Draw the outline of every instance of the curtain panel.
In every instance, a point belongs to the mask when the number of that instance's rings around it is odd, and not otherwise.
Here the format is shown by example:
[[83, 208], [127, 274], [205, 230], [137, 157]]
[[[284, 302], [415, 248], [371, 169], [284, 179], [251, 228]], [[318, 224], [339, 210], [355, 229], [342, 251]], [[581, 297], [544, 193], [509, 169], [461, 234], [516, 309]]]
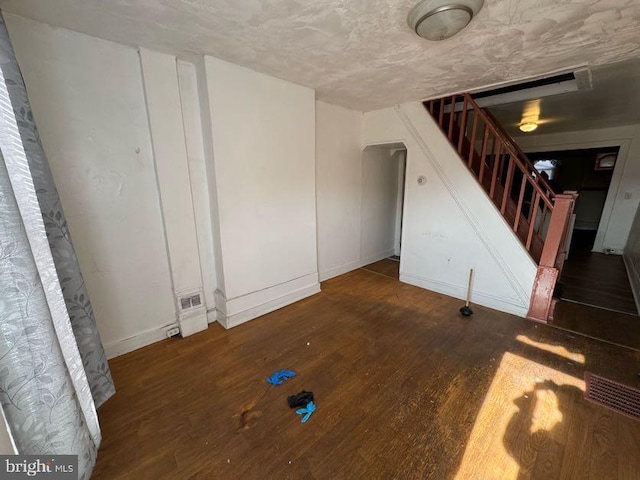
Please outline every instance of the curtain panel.
[[24, 84], [3, 19], [0, 13], [0, 332], [0, 402], [15, 446], [20, 454], [75, 454], [79, 456], [79, 478], [89, 478], [101, 439], [96, 409], [115, 393], [114, 386], [87, 292], [52, 175], [39, 139]]

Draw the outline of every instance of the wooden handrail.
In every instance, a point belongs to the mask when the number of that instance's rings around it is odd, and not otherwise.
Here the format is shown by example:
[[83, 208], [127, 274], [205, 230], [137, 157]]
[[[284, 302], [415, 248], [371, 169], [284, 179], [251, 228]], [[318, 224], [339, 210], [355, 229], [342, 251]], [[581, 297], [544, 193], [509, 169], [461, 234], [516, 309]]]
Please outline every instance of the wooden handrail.
[[[495, 117], [489, 109], [482, 108], [477, 105], [470, 94], [464, 92], [463, 96], [465, 103], [462, 111], [465, 112], [469, 110], [466, 104], [471, 103], [473, 109], [479, 111], [483, 119], [489, 123], [494, 127], [492, 130], [497, 136], [501, 138], [502, 142], [510, 146], [516, 153], [518, 158], [522, 160], [526, 170], [536, 175], [536, 181], [543, 184], [547, 191], [547, 195], [551, 198], [555, 197], [555, 192], [551, 187], [547, 180], [542, 177], [539, 172], [528, 158], [526, 154], [506, 131], [502, 125]], [[455, 103], [450, 104], [450, 111], [455, 109]], [[461, 128], [464, 130], [464, 126]]]
[[[538, 174], [534, 178], [527, 174], [528, 181], [539, 194], [541, 198], [551, 210], [553, 208], [553, 204], [551, 200], [555, 194], [546, 181], [544, 181], [535, 167], [527, 160], [528, 165], [522, 162], [519, 154], [522, 150], [514, 148], [509, 140], [506, 140], [502, 132], [496, 125], [500, 125], [494, 118], [490, 118], [485, 111], [478, 106], [469, 93], [465, 93], [464, 96], [468, 103], [477, 114], [480, 117], [485, 121], [485, 123], [496, 137], [500, 139], [501, 143], [506, 147], [508, 152], [514, 159], [521, 172], [529, 174], [534, 173]], [[535, 178], [539, 178], [543, 180], [547, 191], [544, 191], [539, 185]], [[452, 103], [452, 112], [454, 106]]]

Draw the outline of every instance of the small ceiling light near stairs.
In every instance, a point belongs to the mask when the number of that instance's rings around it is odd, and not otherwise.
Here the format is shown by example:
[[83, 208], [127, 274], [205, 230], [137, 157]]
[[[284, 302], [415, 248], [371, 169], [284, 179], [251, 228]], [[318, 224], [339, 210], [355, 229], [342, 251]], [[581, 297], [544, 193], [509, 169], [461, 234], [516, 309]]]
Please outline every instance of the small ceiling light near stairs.
[[410, 27], [421, 37], [426, 39], [435, 41], [447, 39], [454, 35], [467, 26], [483, 5], [484, 0], [421, 0], [409, 13], [407, 20]]
[[523, 133], [529, 133], [537, 129], [538, 125], [540, 121], [541, 110], [541, 106], [542, 102], [540, 98], [527, 101], [524, 105], [523, 112], [520, 123], [519, 128]]
[[526, 122], [520, 124], [519, 129], [523, 132], [528, 133], [533, 131], [538, 128], [538, 124], [534, 122]]

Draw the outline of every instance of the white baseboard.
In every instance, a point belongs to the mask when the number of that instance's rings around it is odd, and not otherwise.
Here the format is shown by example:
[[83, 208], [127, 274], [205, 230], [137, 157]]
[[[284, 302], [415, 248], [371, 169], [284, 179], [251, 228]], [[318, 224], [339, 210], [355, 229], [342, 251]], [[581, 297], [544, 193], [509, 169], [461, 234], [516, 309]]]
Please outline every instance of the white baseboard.
[[321, 272], [319, 272], [319, 280], [324, 281], [329, 279], [349, 272], [370, 264], [394, 255], [394, 248], [386, 251], [366, 257], [366, 258], [358, 260], [336, 267], [331, 268]]
[[178, 327], [178, 323], [175, 322], [164, 326], [148, 330], [131, 337], [113, 342], [108, 343], [104, 345], [106, 355], [108, 359], [113, 358], [152, 344], [167, 338], [166, 331], [171, 328]]
[[209, 324], [213, 323], [217, 321], [217, 309], [214, 308], [207, 311], [207, 323]]
[[231, 299], [226, 299], [220, 291], [216, 291], [216, 300], [217, 320], [224, 328], [228, 329], [249, 321], [307, 297], [320, 292], [320, 286], [317, 273], [313, 273], [272, 287]]
[[324, 281], [360, 268], [362, 265], [362, 261], [358, 260], [340, 266], [331, 268], [321, 272], [319, 272], [319, 280]]
[[[400, 281], [432, 291], [463, 300], [466, 299], [467, 290], [467, 285], [456, 285], [445, 282], [439, 280], [429, 279], [413, 275], [400, 273]], [[512, 299], [499, 297], [479, 291], [472, 291], [471, 302], [477, 304], [500, 311], [512, 314], [524, 318], [528, 311], [528, 305], [523, 305]]]
[[637, 269], [635, 264], [631, 258], [627, 254], [623, 254], [622, 257], [627, 271], [627, 275], [629, 279], [630, 285], [636, 306], [637, 311], [640, 313], [640, 273]]
[[204, 306], [196, 311], [183, 315], [179, 315], [178, 322], [180, 329], [180, 333], [182, 337], [186, 337], [204, 330], [208, 329], [208, 321], [206, 308]]

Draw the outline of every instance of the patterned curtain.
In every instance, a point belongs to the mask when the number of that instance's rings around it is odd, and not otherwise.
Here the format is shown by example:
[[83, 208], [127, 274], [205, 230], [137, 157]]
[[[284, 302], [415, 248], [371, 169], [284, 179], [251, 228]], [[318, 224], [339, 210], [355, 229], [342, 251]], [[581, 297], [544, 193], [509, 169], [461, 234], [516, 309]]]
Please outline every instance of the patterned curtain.
[[4, 21], [0, 12], [0, 399], [4, 415], [17, 450], [22, 454], [74, 454], [79, 456], [80, 478], [88, 478], [94, 466], [100, 435], [96, 409], [115, 392], [109, 368], [57, 192], [36, 130], [25, 87], [8, 35]]

